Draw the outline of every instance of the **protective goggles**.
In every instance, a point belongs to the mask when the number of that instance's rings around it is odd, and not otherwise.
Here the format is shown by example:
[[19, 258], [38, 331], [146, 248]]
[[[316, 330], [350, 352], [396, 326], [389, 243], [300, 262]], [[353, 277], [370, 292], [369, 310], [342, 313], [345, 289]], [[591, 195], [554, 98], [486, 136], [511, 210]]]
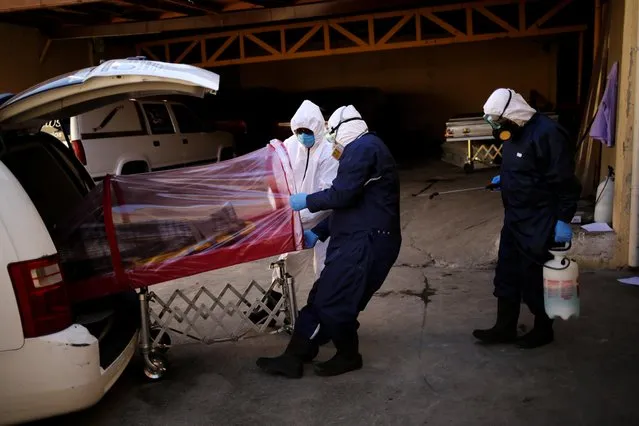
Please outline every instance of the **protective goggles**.
[[489, 114], [485, 114], [483, 117], [484, 121], [485, 121], [490, 125], [493, 130], [499, 130], [502, 126], [502, 122], [498, 121], [498, 117], [494, 115]]

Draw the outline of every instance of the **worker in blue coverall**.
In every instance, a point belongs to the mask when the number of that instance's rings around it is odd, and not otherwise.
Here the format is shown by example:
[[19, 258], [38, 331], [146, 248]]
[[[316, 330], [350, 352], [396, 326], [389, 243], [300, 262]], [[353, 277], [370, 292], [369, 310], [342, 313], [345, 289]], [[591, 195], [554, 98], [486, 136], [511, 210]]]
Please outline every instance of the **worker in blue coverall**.
[[307, 209], [311, 212], [332, 210], [332, 214], [313, 229], [303, 231], [306, 248], [330, 237], [324, 269], [311, 290], [306, 305], [300, 312], [290, 341], [284, 353], [280, 357], [258, 359], [257, 365], [268, 373], [294, 378], [302, 377], [304, 363], [310, 363], [318, 354], [319, 346], [332, 340], [337, 352], [330, 360], [314, 364], [315, 374], [322, 376], [335, 376], [362, 368], [363, 362], [359, 350], [357, 317], [384, 282], [399, 253], [401, 242], [399, 199], [399, 180], [394, 159], [381, 139], [369, 132], [366, 124], [353, 105], [339, 108], [330, 118], [327, 139], [333, 143], [335, 157], [340, 161], [337, 175], [330, 188], [309, 195], [301, 193], [290, 196], [291, 207], [297, 211]]
[[[581, 191], [581, 186], [575, 175], [574, 148], [566, 131], [557, 123], [545, 115], [539, 113], [528, 105], [521, 95], [508, 88], [495, 90], [484, 106], [484, 119], [492, 126], [495, 139], [503, 141], [501, 172], [493, 179], [492, 184], [500, 187], [505, 213], [498, 255], [498, 261], [494, 282], [494, 294], [498, 300], [497, 321], [491, 329], [473, 331], [474, 338], [489, 344], [514, 342], [520, 348], [536, 348], [554, 341], [553, 322], [545, 312], [543, 289], [543, 265], [550, 257], [548, 249], [569, 243], [572, 238], [571, 221], [576, 211]], [[518, 339], [517, 328], [522, 298], [534, 316], [534, 328]]]

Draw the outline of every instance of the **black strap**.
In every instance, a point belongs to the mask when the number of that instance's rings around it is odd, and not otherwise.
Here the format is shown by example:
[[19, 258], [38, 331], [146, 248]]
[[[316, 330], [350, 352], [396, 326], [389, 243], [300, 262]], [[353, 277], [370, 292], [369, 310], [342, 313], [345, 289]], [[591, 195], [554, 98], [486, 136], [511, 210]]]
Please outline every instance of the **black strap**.
[[509, 93], [509, 97], [505, 106], [502, 112], [498, 118], [497, 121], [501, 120], [509, 105], [512, 99], [513, 94], [512, 90], [508, 89]]

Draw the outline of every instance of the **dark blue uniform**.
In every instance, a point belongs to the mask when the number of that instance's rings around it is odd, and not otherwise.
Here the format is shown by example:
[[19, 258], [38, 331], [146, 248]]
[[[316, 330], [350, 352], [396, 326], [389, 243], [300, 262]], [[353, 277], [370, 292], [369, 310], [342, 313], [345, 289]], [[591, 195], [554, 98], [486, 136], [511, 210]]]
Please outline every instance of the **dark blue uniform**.
[[548, 249], [554, 245], [554, 227], [558, 220], [570, 223], [576, 211], [581, 191], [581, 185], [575, 176], [574, 151], [567, 133], [562, 127], [547, 116], [537, 113], [514, 135], [513, 139], [503, 144], [501, 172], [501, 187], [505, 216], [500, 242], [498, 262], [494, 281], [496, 297], [519, 302], [523, 299], [534, 315], [545, 315], [543, 296], [543, 264], [548, 258]]
[[324, 241], [330, 236], [324, 269], [309, 294], [307, 305], [301, 310], [296, 325], [296, 332], [321, 344], [331, 339], [355, 332], [358, 326], [357, 317], [383, 283], [398, 256], [401, 244], [399, 200], [399, 180], [394, 159], [383, 142], [374, 134], [365, 134], [346, 146], [342, 154], [337, 175], [330, 189], [307, 196], [307, 207], [311, 212], [333, 210], [332, 215], [312, 230]]

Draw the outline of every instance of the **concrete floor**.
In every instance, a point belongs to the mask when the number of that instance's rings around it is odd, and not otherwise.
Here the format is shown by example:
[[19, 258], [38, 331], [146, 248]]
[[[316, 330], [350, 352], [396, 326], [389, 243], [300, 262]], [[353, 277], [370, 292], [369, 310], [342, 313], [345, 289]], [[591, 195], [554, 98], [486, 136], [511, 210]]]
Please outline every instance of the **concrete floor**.
[[[402, 180], [404, 245], [400, 258], [387, 281], [361, 317], [361, 350], [366, 364], [363, 370], [327, 380], [313, 375], [310, 366], [303, 380], [289, 380], [263, 375], [254, 364], [257, 356], [278, 354], [287, 342], [286, 336], [265, 336], [233, 343], [206, 345], [187, 343], [174, 346], [170, 351], [171, 371], [164, 381], [149, 384], [142, 377], [140, 359], [136, 359], [100, 404], [84, 412], [38, 423], [45, 426], [56, 421], [97, 426], [118, 425], [399, 425], [622, 425], [639, 424], [639, 406], [636, 402], [636, 384], [639, 379], [639, 288], [623, 286], [615, 281], [624, 272], [582, 272], [582, 318], [556, 323], [556, 343], [534, 351], [522, 351], [510, 346], [487, 347], [475, 343], [470, 333], [476, 326], [490, 326], [493, 320], [492, 271], [501, 216], [499, 195], [481, 192], [443, 196], [432, 199], [410, 196], [424, 188], [428, 179], [436, 176], [451, 180], [437, 183], [427, 192], [483, 185], [490, 171], [470, 178], [449, 167], [439, 165], [405, 172]], [[270, 274], [264, 261], [211, 273], [156, 288], [159, 293], [168, 295], [177, 286], [191, 292], [202, 285], [213, 288], [227, 281], [240, 286], [252, 279], [267, 283]], [[299, 280], [301, 302], [310, 286], [309, 276]], [[520, 320], [522, 332], [532, 324], [527, 311]], [[332, 347], [325, 347], [320, 354], [320, 359], [331, 357]]]

